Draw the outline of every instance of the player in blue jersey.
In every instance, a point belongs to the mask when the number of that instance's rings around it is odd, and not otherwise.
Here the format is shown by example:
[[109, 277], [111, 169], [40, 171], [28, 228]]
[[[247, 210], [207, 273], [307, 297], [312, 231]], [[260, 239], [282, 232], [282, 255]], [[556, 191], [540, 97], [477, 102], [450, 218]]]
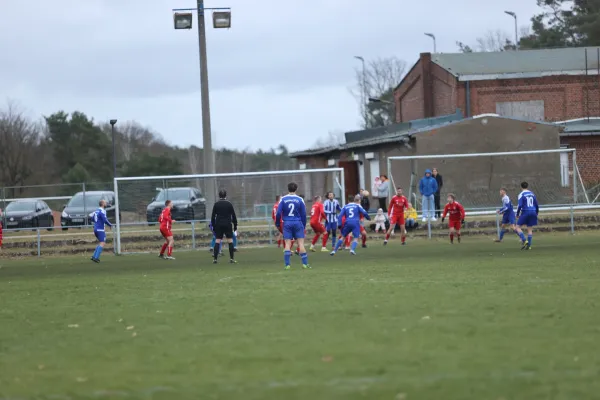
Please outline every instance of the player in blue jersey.
[[[538, 222], [539, 207], [535, 194], [528, 189], [528, 182], [522, 182], [521, 185], [522, 190], [518, 197], [517, 222], [517, 232], [522, 242], [522, 249], [530, 250], [532, 245], [533, 226], [537, 226]], [[526, 239], [522, 229], [526, 225], [528, 234], [527, 239]]]
[[345, 216], [345, 222], [343, 227], [340, 227], [341, 231], [341, 236], [330, 255], [334, 256], [339, 249], [343, 244], [346, 237], [350, 234], [352, 234], [353, 240], [351, 247], [350, 254], [356, 255], [356, 248], [358, 244], [358, 239], [361, 235], [361, 216], [369, 220], [370, 220], [368, 213], [364, 210], [360, 204], [361, 199], [361, 195], [355, 195], [353, 204], [352, 202], [343, 207], [339, 217], [341, 221]]
[[112, 225], [107, 218], [106, 214], [106, 210], [107, 202], [104, 200], [100, 200], [99, 204], [99, 208], [92, 214], [92, 219], [94, 230], [94, 234], [99, 242], [98, 246], [96, 248], [94, 253], [91, 258], [92, 261], [98, 263], [100, 262], [100, 256], [102, 252], [106, 242], [106, 237], [105, 226], [112, 227]]
[[338, 213], [342, 211], [339, 202], [335, 198], [333, 192], [328, 192], [326, 195], [326, 199], [323, 204], [325, 215], [325, 221], [326, 237], [323, 242], [327, 244], [327, 240], [330, 236], [332, 239], [332, 250], [335, 246], [336, 242], [337, 231], [338, 225]]
[[502, 215], [501, 227], [499, 236], [494, 242], [502, 242], [504, 236], [507, 231], [508, 233], [508, 227], [519, 236], [516, 227], [516, 219], [514, 209], [511, 201], [507, 193], [507, 188], [500, 188], [500, 195], [502, 199], [502, 207], [498, 210], [498, 214]]
[[275, 223], [278, 229], [283, 223], [283, 238], [285, 243], [284, 258], [285, 269], [289, 270], [291, 267], [290, 263], [292, 242], [296, 240], [298, 245], [299, 251], [304, 269], [309, 269], [308, 256], [304, 244], [305, 233], [307, 220], [306, 211], [306, 207], [303, 199], [296, 194], [298, 187], [297, 183], [292, 182], [288, 184], [288, 190], [289, 194], [283, 196], [280, 201], [277, 211]]

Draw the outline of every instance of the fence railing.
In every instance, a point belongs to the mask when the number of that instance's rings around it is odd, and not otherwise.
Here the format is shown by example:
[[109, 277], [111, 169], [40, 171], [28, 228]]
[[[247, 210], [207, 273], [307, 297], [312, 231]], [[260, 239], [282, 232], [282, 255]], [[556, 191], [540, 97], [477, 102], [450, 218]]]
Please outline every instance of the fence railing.
[[[0, 257], [53, 256], [60, 256], [78, 254], [91, 254], [97, 244], [91, 227], [79, 226], [68, 226], [49, 228], [36, 227], [32, 228], [4, 228], [4, 248], [0, 253]], [[544, 228], [544, 220], [555, 220], [552, 225], [572, 234], [581, 229], [600, 229], [600, 205], [570, 205], [555, 207], [544, 207], [540, 208], [541, 227]], [[158, 226], [145, 223], [123, 223], [121, 226], [122, 254], [157, 252], [163, 239], [158, 230]], [[237, 241], [239, 247], [255, 247], [275, 244], [278, 232], [271, 218], [240, 218]], [[198, 221], [177, 222], [173, 227], [176, 251], [190, 251], [208, 249], [212, 236], [207, 221]], [[501, 218], [495, 209], [467, 209], [467, 228], [483, 231], [488, 235], [499, 234]], [[445, 233], [445, 226], [437, 222], [428, 222], [420, 227], [415, 234], [431, 238], [436, 235]], [[113, 244], [114, 233], [107, 231], [108, 241], [106, 250], [110, 252], [114, 251]]]

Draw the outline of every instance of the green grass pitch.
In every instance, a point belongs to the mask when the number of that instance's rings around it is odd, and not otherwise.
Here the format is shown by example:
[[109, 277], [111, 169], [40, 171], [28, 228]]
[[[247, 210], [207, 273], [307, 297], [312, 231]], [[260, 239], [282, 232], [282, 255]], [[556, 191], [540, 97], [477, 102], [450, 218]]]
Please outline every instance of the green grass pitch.
[[574, 235], [535, 235], [533, 251], [521, 251], [516, 238], [508, 235], [506, 243], [496, 244], [489, 239], [465, 237], [462, 244], [451, 245], [445, 240], [416, 240], [403, 247], [395, 239], [386, 247], [373, 240], [353, 258], [346, 251], [333, 257], [323, 253], [310, 253], [311, 270], [302, 270], [298, 256], [293, 258], [292, 271], [283, 271], [282, 252], [275, 248], [242, 250], [236, 254], [239, 264], [212, 265], [208, 251], [176, 253], [177, 261], [161, 261], [154, 254], [117, 257], [105, 253], [99, 266], [83, 257], [0, 260], [0, 399], [330, 399], [442, 399], [446, 400], [483, 399], [593, 399], [600, 393], [600, 234], [590, 233]]

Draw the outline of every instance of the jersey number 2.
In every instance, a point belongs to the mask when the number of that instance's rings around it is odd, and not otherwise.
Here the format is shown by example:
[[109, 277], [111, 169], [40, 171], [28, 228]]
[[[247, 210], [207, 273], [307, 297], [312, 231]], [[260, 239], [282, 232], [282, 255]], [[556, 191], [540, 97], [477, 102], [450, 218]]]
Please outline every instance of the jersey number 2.
[[294, 212], [295, 208], [294, 204], [290, 203], [288, 207], [289, 207], [289, 211], [288, 216], [292, 217], [294, 216]]

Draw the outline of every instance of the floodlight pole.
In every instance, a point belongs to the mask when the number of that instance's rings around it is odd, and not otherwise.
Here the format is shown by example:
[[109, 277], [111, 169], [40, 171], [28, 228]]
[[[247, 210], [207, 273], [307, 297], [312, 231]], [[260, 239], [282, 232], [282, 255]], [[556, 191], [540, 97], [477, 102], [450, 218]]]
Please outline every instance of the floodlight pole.
[[515, 50], [519, 50], [518, 39], [518, 28], [517, 15], [515, 12], [511, 11], [504, 11], [505, 13], [506, 14], [514, 18], [515, 44]]
[[115, 124], [117, 123], [117, 119], [112, 119], [108, 122], [110, 122], [111, 128], [112, 143], [113, 173], [113, 179], [117, 177], [116, 159], [116, 155], [115, 134]]

